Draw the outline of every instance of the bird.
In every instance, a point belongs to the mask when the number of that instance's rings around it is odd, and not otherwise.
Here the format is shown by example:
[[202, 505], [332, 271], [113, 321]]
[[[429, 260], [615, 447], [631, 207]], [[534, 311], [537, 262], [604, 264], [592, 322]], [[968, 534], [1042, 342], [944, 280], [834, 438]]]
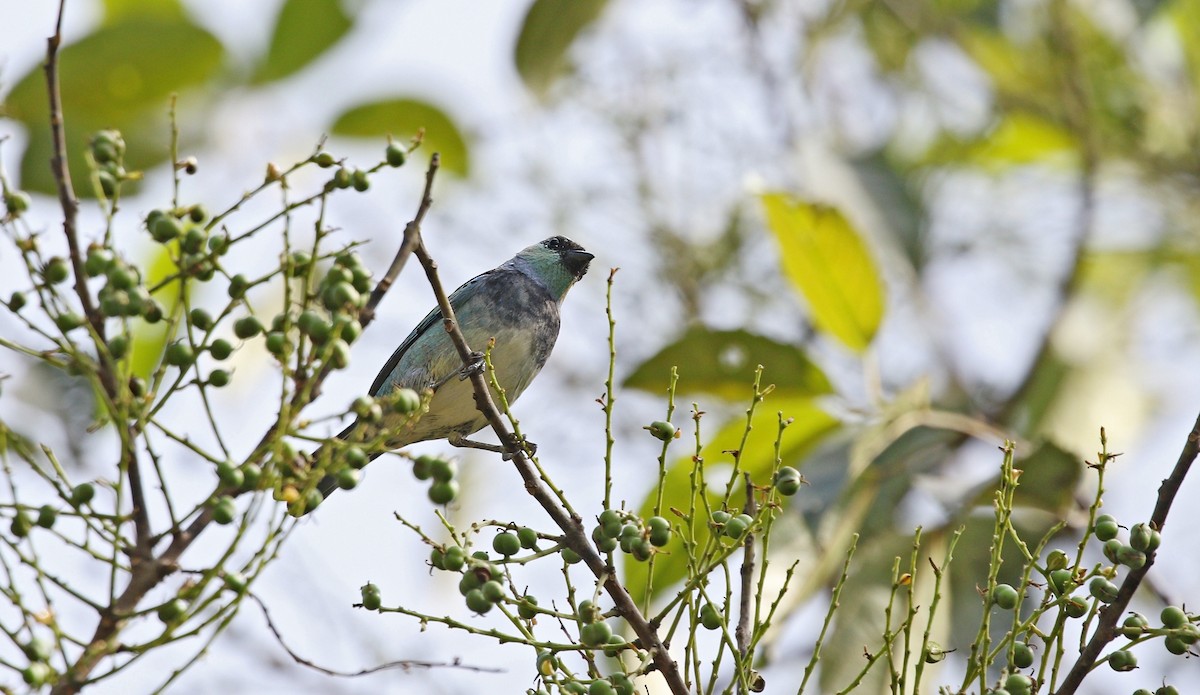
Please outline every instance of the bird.
[[[476, 351], [495, 339], [489, 358], [510, 405], [521, 395], [544, 366], [560, 332], [560, 307], [568, 291], [585, 275], [594, 256], [565, 236], [554, 236], [527, 247], [502, 264], [475, 277], [458, 287], [448, 298], [466, 343]], [[338, 435], [341, 440], [367, 439], [389, 429], [386, 450], [395, 450], [420, 441], [446, 439], [450, 445], [500, 451], [504, 448], [467, 439], [488, 424], [475, 405], [473, 387], [467, 376], [482, 365], [482, 353], [476, 353], [477, 363], [465, 367], [443, 324], [442, 310], [435, 306], [402, 341], [378, 373], [368, 392], [374, 398], [384, 398], [404, 387], [418, 392], [433, 391], [426, 411], [413, 421], [396, 413], [386, 413], [381, 421], [368, 424], [359, 418]], [[326, 497], [338, 488], [336, 478], [327, 474], [316, 487]], [[385, 452], [376, 449], [369, 454], [371, 460]], [[319, 459], [320, 449], [312, 458]]]

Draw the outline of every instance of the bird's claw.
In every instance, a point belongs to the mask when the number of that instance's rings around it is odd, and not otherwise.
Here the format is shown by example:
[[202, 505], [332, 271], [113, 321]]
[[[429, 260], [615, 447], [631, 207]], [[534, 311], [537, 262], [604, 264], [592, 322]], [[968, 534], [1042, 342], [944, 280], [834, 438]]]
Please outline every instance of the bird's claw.
[[502, 455], [502, 460], [509, 461], [514, 457], [517, 451], [522, 451], [529, 457], [536, 455], [537, 447], [536, 443], [513, 435], [508, 442]]
[[484, 358], [484, 353], [477, 351], [470, 352], [470, 362], [464, 365], [458, 372], [460, 380], [465, 380], [470, 378], [475, 374], [482, 373], [485, 365]]

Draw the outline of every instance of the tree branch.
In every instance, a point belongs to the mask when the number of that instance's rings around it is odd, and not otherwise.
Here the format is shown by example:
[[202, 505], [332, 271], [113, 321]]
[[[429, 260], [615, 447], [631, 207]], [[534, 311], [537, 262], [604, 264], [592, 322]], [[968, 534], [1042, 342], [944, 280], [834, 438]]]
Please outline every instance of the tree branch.
[[[1148, 554], [1145, 565], [1129, 573], [1122, 584], [1114, 601], [1101, 610], [1100, 619], [1092, 636], [1055, 695], [1071, 695], [1076, 691], [1097, 660], [1104, 647], [1117, 636], [1117, 622], [1125, 611], [1134, 594], [1154, 563], [1157, 551]], [[1157, 502], [1150, 520], [1151, 527], [1159, 531], [1163, 528], [1171, 506], [1191, 466], [1200, 451], [1200, 417], [1199, 415], [1188, 436], [1172, 472], [1160, 485]]]

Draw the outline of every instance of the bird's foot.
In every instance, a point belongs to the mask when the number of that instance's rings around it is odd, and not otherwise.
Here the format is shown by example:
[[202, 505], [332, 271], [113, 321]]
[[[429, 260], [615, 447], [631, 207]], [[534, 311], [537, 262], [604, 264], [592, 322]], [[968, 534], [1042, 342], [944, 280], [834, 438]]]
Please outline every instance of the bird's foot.
[[465, 380], [470, 378], [475, 374], [483, 372], [485, 364], [484, 357], [484, 353], [477, 351], [472, 351], [469, 356], [471, 361], [466, 364], [458, 371], [459, 380]]
[[504, 461], [511, 460], [517, 451], [524, 451], [528, 456], [532, 456], [536, 453], [537, 445], [533, 442], [512, 436], [510, 441], [503, 445], [497, 445], [476, 441], [459, 434], [453, 434], [447, 437], [447, 442], [453, 446], [463, 448], [470, 448], [488, 451], [501, 454]]

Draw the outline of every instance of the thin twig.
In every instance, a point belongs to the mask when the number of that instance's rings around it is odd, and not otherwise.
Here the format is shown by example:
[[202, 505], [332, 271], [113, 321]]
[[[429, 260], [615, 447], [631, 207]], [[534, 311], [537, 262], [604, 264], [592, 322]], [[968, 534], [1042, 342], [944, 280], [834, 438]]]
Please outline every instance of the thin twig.
[[[1122, 584], [1114, 601], [1101, 610], [1100, 619], [1093, 634], [1057, 691], [1057, 695], [1070, 695], [1076, 691], [1098, 658], [1104, 647], [1117, 636], [1116, 625], [1142, 581], [1153, 565], [1156, 557], [1156, 552], [1150, 552], [1144, 566], [1129, 573]], [[1178, 459], [1170, 475], [1161, 483], [1158, 493], [1158, 499], [1150, 520], [1151, 528], [1162, 531], [1172, 504], [1191, 466], [1200, 452], [1200, 415], [1188, 435]]]
[[[750, 620], [755, 589], [754, 575], [755, 571], [755, 535], [749, 532], [744, 542], [744, 550], [740, 573], [739, 617], [735, 632], [736, 641], [740, 657], [739, 663], [743, 669], [747, 666], [751, 632]], [[744, 513], [754, 517], [758, 511], [754, 494], [755, 490], [749, 473], [744, 473], [744, 479], [746, 494]], [[745, 679], [739, 679], [739, 689], [745, 684]]]
[[449, 662], [414, 660], [398, 660], [355, 671], [341, 671], [322, 666], [299, 655], [286, 643], [280, 631], [274, 623], [267, 607], [260, 597], [252, 593], [247, 593], [247, 597], [253, 600], [260, 608], [270, 631], [275, 638], [278, 645], [298, 664], [330, 676], [350, 678], [367, 675], [387, 670], [400, 669], [406, 671], [417, 669], [453, 668], [482, 673], [502, 673], [503, 669], [470, 665], [462, 663], [457, 656]]

